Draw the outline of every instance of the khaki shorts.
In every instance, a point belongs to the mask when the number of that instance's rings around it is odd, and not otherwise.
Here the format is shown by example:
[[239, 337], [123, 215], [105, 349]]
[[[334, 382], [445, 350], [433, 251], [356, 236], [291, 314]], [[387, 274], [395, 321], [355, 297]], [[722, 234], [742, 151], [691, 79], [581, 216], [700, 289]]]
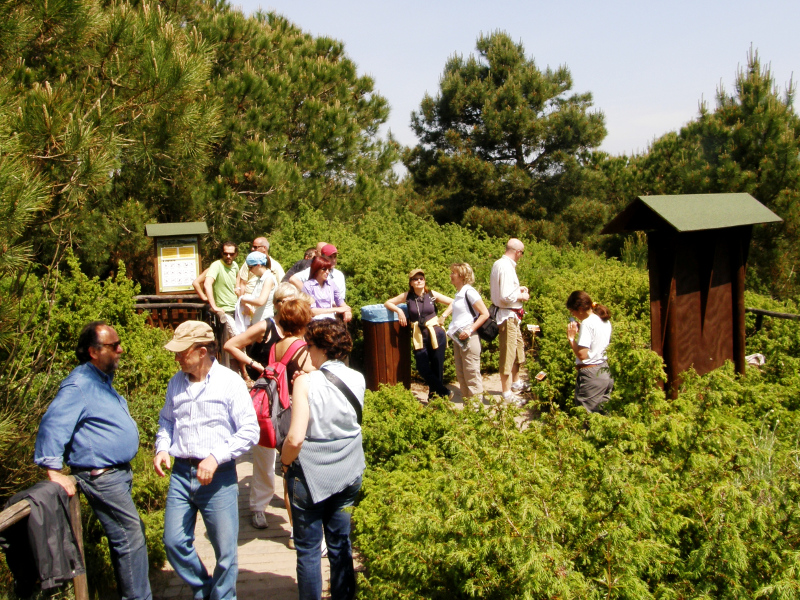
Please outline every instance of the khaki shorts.
[[525, 360], [524, 344], [521, 331], [517, 317], [512, 316], [499, 325], [499, 370], [500, 374], [505, 375], [511, 374], [515, 363], [520, 365], [524, 364]]

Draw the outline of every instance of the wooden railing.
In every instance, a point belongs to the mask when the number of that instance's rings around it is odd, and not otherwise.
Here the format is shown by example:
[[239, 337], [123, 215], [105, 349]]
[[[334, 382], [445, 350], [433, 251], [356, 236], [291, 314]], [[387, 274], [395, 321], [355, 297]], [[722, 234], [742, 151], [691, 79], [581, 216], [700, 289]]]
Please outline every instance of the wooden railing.
[[783, 313], [761, 309], [753, 308], [745, 308], [745, 312], [749, 312], [756, 315], [756, 332], [760, 331], [763, 325], [763, 320], [765, 316], [784, 319], [795, 320], [800, 320], [800, 315], [787, 313]]
[[155, 295], [140, 295], [134, 297], [135, 303], [134, 308], [140, 313], [147, 313], [149, 325], [156, 327], [173, 329], [186, 320], [195, 320], [208, 321], [208, 305], [200, 300], [196, 294], [182, 294], [173, 296]]
[[[69, 512], [70, 524], [82, 559], [85, 564], [79, 493], [77, 492], [69, 499]], [[29, 500], [21, 500], [0, 513], [0, 532], [28, 517], [31, 511]], [[74, 577], [73, 582], [76, 600], [89, 600], [87, 577], [85, 573]]]

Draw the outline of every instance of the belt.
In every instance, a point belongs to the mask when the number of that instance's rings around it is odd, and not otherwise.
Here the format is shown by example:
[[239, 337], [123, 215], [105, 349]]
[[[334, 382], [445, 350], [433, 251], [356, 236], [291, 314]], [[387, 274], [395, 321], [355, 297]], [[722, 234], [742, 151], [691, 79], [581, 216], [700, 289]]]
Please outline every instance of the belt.
[[130, 469], [130, 463], [126, 462], [101, 468], [83, 467], [71, 467], [71, 472], [76, 473], [83, 473], [88, 472], [91, 477], [96, 477], [105, 473], [113, 469], [118, 469], [125, 470]]
[[597, 364], [584, 364], [580, 365], [575, 365], [578, 370], [590, 368], [594, 368], [602, 366], [603, 365]]
[[[175, 464], [181, 464], [189, 465], [196, 468], [205, 459], [201, 458], [185, 458], [175, 457], [174, 460]], [[229, 468], [235, 467], [235, 461], [231, 460], [224, 463], [218, 465], [217, 470], [223, 470]]]

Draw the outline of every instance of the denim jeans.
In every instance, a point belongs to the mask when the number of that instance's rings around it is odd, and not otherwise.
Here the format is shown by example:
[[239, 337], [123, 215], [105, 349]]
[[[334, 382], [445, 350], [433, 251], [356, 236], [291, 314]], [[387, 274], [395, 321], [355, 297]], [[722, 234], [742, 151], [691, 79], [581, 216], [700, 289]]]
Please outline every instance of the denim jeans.
[[346, 508], [354, 504], [362, 483], [361, 476], [343, 490], [315, 504], [312, 500], [302, 470], [294, 465], [286, 475], [286, 482], [292, 509], [294, 534], [297, 556], [297, 573], [299, 600], [320, 600], [322, 591], [321, 560], [321, 543], [323, 530], [328, 550], [331, 578], [331, 600], [351, 600], [355, 595], [355, 578], [351, 546], [349, 537], [351, 517]]
[[148, 600], [152, 598], [148, 575], [148, 559], [144, 527], [131, 497], [132, 483], [132, 474], [129, 466], [125, 468], [113, 468], [96, 477], [92, 477], [88, 472], [75, 473], [78, 484], [102, 526], [108, 539], [111, 558], [116, 578], [118, 592], [122, 600]]
[[[164, 543], [168, 560], [180, 577], [192, 588], [195, 600], [235, 600], [238, 571], [237, 552], [239, 519], [238, 510], [238, 485], [235, 461], [230, 461], [219, 466], [210, 484], [201, 486], [196, 476], [197, 468], [186, 461], [176, 459], [172, 471], [165, 512]], [[194, 532], [198, 510], [202, 517], [218, 563], [210, 577], [194, 548]]]

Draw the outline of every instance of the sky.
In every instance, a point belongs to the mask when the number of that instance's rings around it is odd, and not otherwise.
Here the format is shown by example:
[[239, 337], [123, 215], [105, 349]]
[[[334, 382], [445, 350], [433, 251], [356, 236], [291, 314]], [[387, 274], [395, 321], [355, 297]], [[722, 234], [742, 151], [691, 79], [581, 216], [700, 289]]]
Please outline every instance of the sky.
[[600, 148], [612, 154], [644, 152], [653, 140], [696, 118], [701, 99], [714, 109], [717, 89], [721, 85], [731, 94], [738, 69], [744, 67], [751, 47], [757, 51], [763, 63], [770, 63], [776, 84], [784, 91], [793, 75], [800, 79], [800, 2], [796, 0], [726, 1], [695, 0], [649, 1], [537, 1], [407, 0], [403, 2], [351, 0], [231, 0], [232, 4], [249, 14], [259, 9], [278, 12], [309, 34], [339, 39], [360, 73], [373, 77], [376, 91], [388, 99], [392, 111], [382, 133], [389, 131], [402, 144], [412, 146], [418, 142], [410, 126], [410, 113], [418, 109], [424, 94], [435, 95], [447, 59], [455, 54], [473, 55], [479, 34], [502, 30], [524, 45], [526, 55], [541, 69], [565, 65], [571, 70], [574, 93], [592, 92], [595, 110], [604, 112], [608, 134]]

